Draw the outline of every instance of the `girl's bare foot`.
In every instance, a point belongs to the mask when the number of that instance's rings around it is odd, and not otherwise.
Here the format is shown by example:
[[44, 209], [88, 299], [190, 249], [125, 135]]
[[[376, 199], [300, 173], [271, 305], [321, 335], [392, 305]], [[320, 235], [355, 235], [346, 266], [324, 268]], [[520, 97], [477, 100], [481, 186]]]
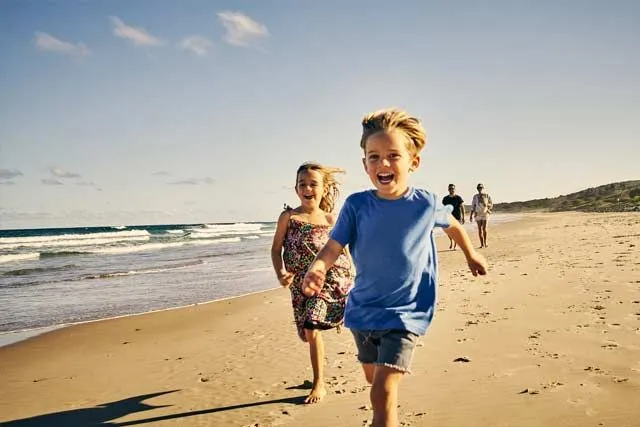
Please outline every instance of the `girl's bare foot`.
[[315, 386], [314, 386], [311, 392], [307, 397], [303, 403], [310, 404], [316, 403], [320, 401], [325, 397], [327, 393], [323, 383], [321, 383]]

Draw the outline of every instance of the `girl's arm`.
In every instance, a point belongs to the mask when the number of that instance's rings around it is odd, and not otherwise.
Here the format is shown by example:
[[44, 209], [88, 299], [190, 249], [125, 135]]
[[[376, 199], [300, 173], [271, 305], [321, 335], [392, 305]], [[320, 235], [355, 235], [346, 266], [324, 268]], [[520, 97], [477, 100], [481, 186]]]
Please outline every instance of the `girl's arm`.
[[293, 276], [291, 273], [287, 272], [284, 266], [282, 258], [282, 249], [288, 226], [288, 222], [290, 217], [290, 212], [286, 210], [279, 215], [271, 250], [271, 258], [273, 266], [279, 281], [282, 286], [289, 286], [293, 280]]
[[318, 293], [323, 288], [326, 273], [333, 265], [342, 252], [344, 248], [340, 243], [330, 238], [329, 240], [317, 255], [315, 259], [310, 266], [303, 281], [302, 290], [306, 296], [312, 296]]

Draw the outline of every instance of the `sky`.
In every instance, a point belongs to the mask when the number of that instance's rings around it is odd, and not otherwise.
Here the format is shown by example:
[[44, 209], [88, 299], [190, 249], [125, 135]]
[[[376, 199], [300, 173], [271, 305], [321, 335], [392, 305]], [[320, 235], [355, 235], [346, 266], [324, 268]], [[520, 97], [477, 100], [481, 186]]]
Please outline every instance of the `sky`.
[[547, 0], [460, 1], [304, 0], [227, 1], [182, 0], [38, 1], [8, 0], [0, 1], [0, 229], [101, 225], [275, 221], [284, 202], [295, 205], [295, 169], [308, 159], [345, 169], [342, 195], [372, 187], [361, 164], [360, 121], [366, 113], [395, 105], [421, 118], [429, 134], [420, 169], [411, 176], [411, 183], [443, 195], [451, 182], [468, 203], [478, 182], [483, 182], [494, 202], [552, 197], [607, 183], [640, 178], [640, 1]]

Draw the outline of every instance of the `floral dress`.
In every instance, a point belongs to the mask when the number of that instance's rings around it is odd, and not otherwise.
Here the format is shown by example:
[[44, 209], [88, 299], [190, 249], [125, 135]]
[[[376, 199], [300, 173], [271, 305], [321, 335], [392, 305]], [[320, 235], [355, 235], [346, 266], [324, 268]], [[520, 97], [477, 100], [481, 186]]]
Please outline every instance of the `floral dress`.
[[295, 322], [299, 337], [305, 342], [304, 329], [330, 329], [342, 325], [347, 295], [353, 283], [353, 273], [350, 259], [343, 251], [338, 258], [331, 269], [327, 272], [324, 287], [319, 293], [312, 297], [305, 296], [302, 292], [302, 282], [308, 268], [317, 254], [329, 239], [329, 232], [332, 226], [307, 223], [291, 218], [289, 221], [284, 243], [283, 259], [286, 270], [295, 275], [290, 288]]

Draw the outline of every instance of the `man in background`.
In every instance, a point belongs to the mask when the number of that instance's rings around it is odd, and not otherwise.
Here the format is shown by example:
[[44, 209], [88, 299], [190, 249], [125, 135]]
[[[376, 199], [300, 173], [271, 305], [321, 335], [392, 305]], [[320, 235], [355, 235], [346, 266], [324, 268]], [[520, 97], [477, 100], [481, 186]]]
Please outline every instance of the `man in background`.
[[[461, 196], [456, 194], [456, 188], [454, 184], [449, 184], [448, 188], [449, 194], [444, 197], [442, 201], [443, 205], [450, 205], [453, 207], [452, 214], [462, 225], [465, 221], [465, 215], [464, 202]], [[457, 246], [455, 242], [449, 237], [450, 243], [449, 250], [455, 250]]]

